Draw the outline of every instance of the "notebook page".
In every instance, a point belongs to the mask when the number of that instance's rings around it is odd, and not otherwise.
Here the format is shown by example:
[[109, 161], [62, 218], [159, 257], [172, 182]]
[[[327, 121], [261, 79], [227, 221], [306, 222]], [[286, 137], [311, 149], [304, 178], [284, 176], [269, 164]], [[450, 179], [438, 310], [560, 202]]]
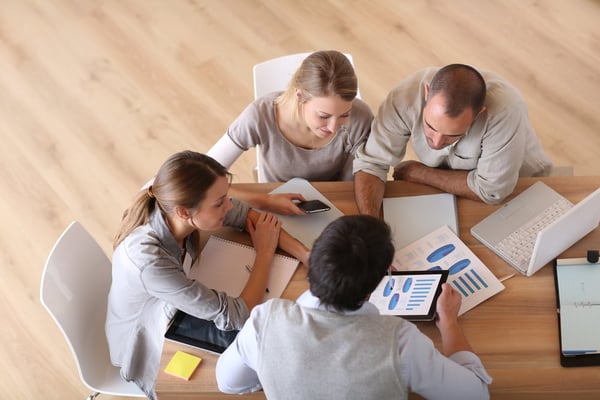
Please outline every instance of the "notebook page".
[[[211, 235], [202, 251], [198, 262], [191, 269], [189, 277], [198, 281], [209, 288], [226, 292], [229, 296], [237, 297], [243, 289], [250, 275], [249, 269], [253, 265], [255, 257], [255, 251], [252, 247]], [[267, 286], [268, 290], [265, 294], [264, 300], [280, 297], [291, 279], [300, 261], [294, 258], [278, 254], [275, 254], [271, 265], [269, 278]]]

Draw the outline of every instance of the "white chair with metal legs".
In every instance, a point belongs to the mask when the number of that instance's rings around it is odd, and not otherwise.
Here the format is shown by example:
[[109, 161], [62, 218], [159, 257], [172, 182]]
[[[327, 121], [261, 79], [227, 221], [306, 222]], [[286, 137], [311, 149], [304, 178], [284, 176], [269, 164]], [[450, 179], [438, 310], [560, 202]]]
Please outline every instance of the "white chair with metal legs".
[[146, 397], [135, 384], [122, 379], [119, 369], [111, 364], [104, 327], [107, 307], [107, 298], [111, 282], [111, 263], [93, 237], [76, 221], [69, 225], [56, 242], [47, 259], [42, 276], [40, 294], [41, 302], [59, 327], [73, 354], [81, 381], [93, 392], [87, 399], [94, 399], [100, 394], [135, 397]]

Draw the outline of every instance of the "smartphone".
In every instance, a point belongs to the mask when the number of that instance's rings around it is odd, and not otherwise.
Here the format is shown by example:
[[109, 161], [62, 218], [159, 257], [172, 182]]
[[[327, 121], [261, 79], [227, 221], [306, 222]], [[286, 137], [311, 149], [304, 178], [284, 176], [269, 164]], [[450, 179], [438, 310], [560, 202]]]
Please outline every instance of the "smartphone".
[[326, 204], [319, 200], [308, 200], [310, 201], [305, 201], [297, 203], [297, 206], [303, 211], [308, 214], [322, 212], [330, 210], [330, 207]]

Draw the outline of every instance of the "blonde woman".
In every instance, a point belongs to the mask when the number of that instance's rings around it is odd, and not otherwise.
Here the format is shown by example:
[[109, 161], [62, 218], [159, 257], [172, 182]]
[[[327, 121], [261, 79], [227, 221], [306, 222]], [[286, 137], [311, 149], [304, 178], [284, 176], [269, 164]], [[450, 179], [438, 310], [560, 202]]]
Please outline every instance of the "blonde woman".
[[295, 73], [285, 91], [269, 94], [251, 103], [231, 125], [217, 144], [207, 153], [228, 168], [232, 165], [243, 152], [258, 145], [260, 153], [259, 177], [268, 182], [284, 182], [297, 176], [312, 181], [329, 181], [352, 180], [352, 163], [356, 149], [369, 135], [373, 115], [367, 104], [356, 98], [358, 87], [357, 78], [351, 63], [344, 54], [334, 50], [314, 52], [307, 57]]

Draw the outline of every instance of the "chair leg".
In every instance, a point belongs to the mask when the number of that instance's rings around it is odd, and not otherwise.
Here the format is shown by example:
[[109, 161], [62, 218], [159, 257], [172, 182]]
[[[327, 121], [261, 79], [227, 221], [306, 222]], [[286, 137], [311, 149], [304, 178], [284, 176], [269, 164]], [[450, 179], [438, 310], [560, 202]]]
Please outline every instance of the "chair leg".
[[91, 394], [85, 399], [88, 400], [94, 400], [101, 394], [98, 392]]

